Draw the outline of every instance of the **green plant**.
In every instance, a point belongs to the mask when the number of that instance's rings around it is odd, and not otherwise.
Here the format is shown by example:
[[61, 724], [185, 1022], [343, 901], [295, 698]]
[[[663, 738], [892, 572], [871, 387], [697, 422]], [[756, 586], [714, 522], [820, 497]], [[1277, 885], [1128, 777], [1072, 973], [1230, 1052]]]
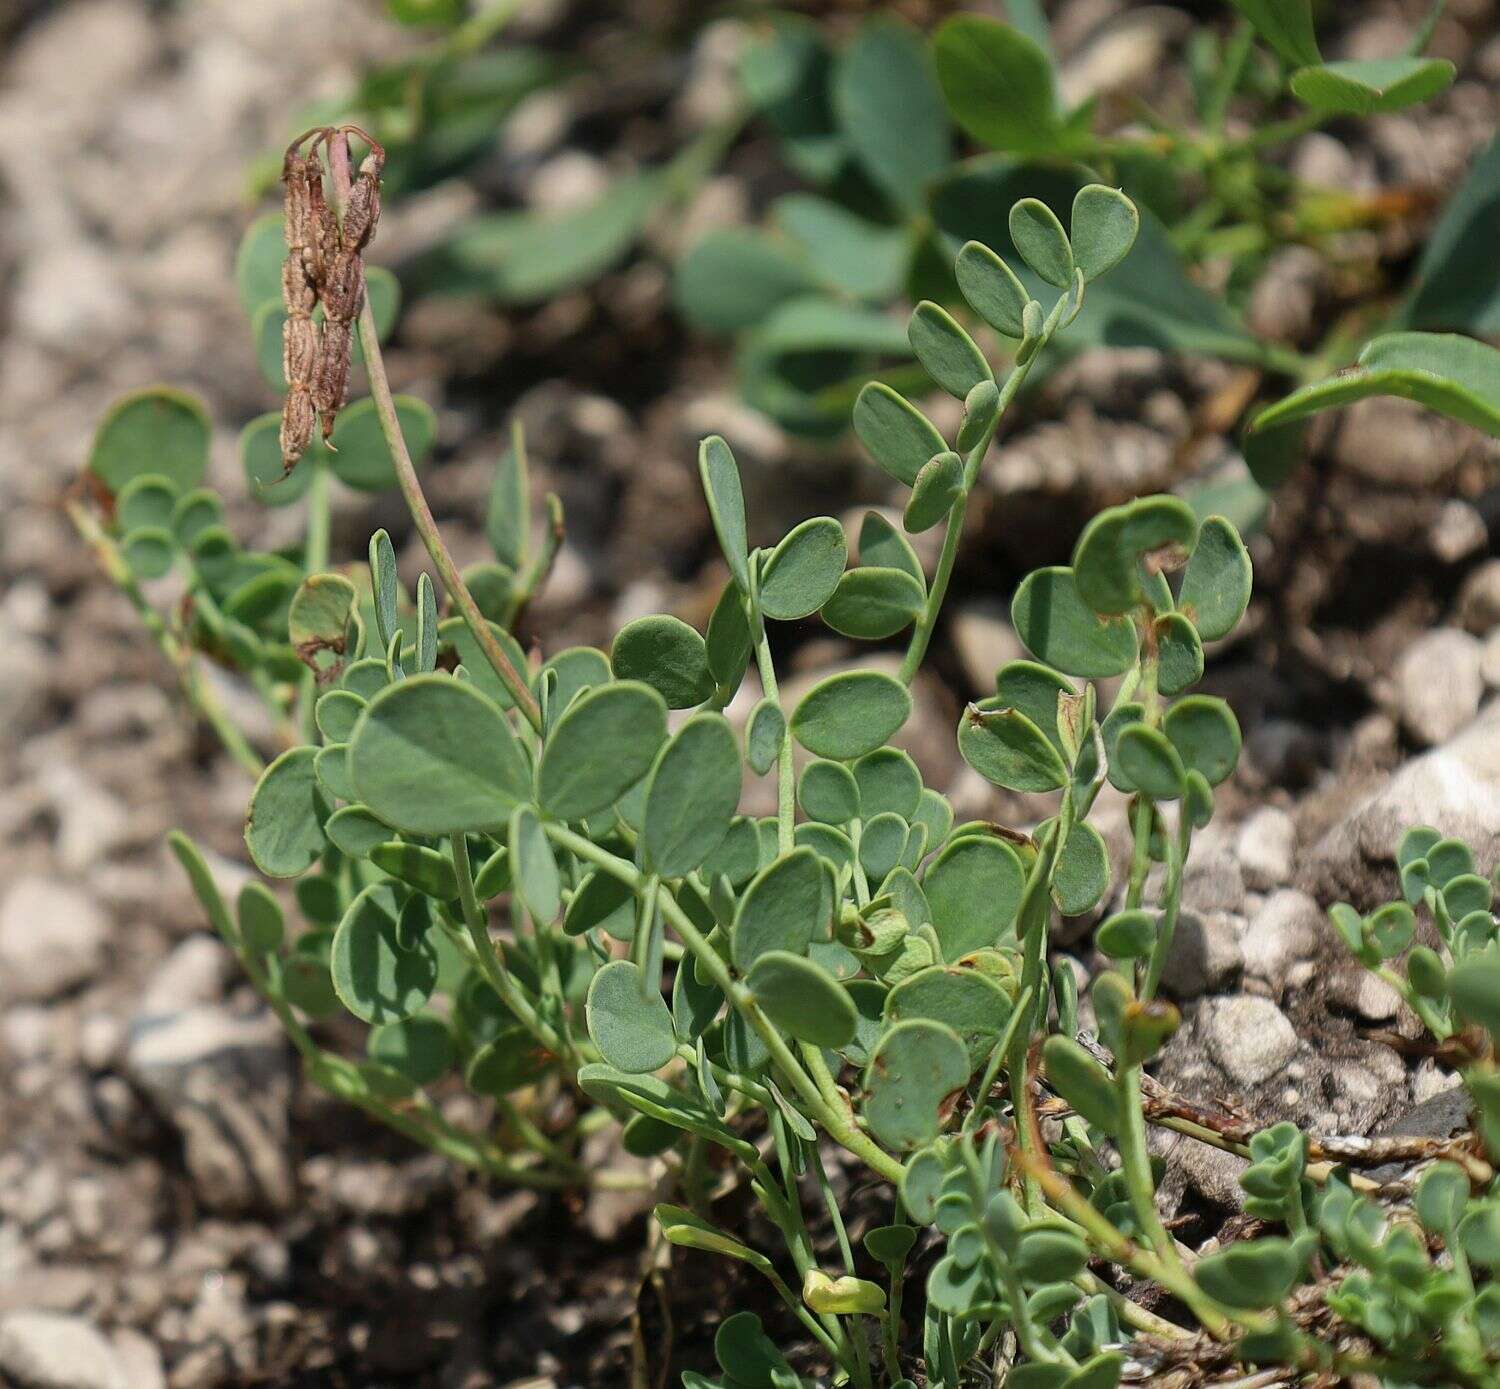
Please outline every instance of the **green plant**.
[[[200, 408], [168, 391], [128, 399], [100, 427], [90, 473], [113, 507], [72, 511], [182, 673], [184, 688], [241, 761], [260, 770], [245, 829], [250, 856], [268, 878], [293, 880], [301, 928], [289, 933], [282, 899], [253, 882], [230, 911], [191, 840], [171, 839], [207, 913], [302, 1054], [307, 1077], [436, 1150], [497, 1178], [544, 1187], [639, 1184], [640, 1175], [582, 1161], [582, 1139], [617, 1122], [626, 1152], [661, 1158], [674, 1190], [655, 1218], [668, 1244], [738, 1259], [764, 1277], [839, 1382], [962, 1385], [1000, 1373], [1024, 1389], [1113, 1389], [1129, 1362], [1221, 1369], [1239, 1357], [1325, 1378], [1368, 1371], [1389, 1384], [1494, 1384], [1493, 1293], [1472, 1283], [1497, 1255], [1490, 1202], [1461, 1200], [1494, 1180], [1488, 1160], [1458, 1143], [1416, 1191], [1416, 1216], [1430, 1232], [1454, 1216], [1465, 1265], [1436, 1265], [1402, 1219], [1385, 1235], [1360, 1164], [1434, 1154], [1216, 1120], [1148, 1080], [1144, 1068], [1180, 1022], [1157, 988], [1174, 940], [1189, 849], [1239, 756], [1240, 729], [1224, 701], [1190, 692], [1203, 673], [1203, 645], [1233, 631], [1250, 597], [1251, 562], [1232, 523], [1164, 495], [1109, 508], [1083, 529], [1069, 566], [1037, 570], [1016, 590], [1011, 616], [1033, 659], [1008, 662], [956, 730], [962, 757], [994, 785], [1055, 797], [1055, 811], [1029, 834], [955, 817], [908, 756], [892, 746], [948, 586], [969, 494], [1003, 416], [1030, 372], [1132, 251], [1139, 215], [1119, 191], [1088, 183], [1072, 198], [1068, 227], [1034, 197], [1010, 206], [1006, 233], [1040, 296], [985, 244], [960, 249], [954, 275], [974, 313], [1019, 345], [999, 380], [965, 329], [935, 303], [920, 303], [907, 326], [914, 355], [964, 410], [952, 441], [888, 384], [867, 384], [853, 404], [854, 429], [875, 462], [910, 490], [905, 529], [946, 528], [930, 577], [900, 528], [869, 513], [853, 568], [837, 521], [804, 521], [772, 547], [751, 549], [739, 468], [722, 438], [704, 440], [698, 467], [729, 578], [704, 634], [665, 614], [628, 623], [606, 652], [577, 647], [532, 666], [509, 629], [548, 567], [529, 547], [530, 501], [521, 439], [498, 467], [489, 531], [496, 565], [459, 574], [426, 506], [401, 410], [385, 380], [375, 305], [365, 296], [357, 324], [371, 395], [339, 418], [379, 426], [305, 455], [282, 488], [307, 477], [309, 536], [295, 556], [242, 553], [199, 490], [207, 430]], [[1192, 1260], [1157, 1212], [1148, 1120], [1251, 1158], [1244, 1181], [1256, 1218], [1286, 1227]], [[1092, 982], [1099, 1042], [1081, 1033], [1075, 976], [1046, 956], [1051, 914], [1090, 912], [1109, 891], [1109, 856], [1089, 817], [1106, 779], [1129, 796], [1133, 849], [1121, 908], [1098, 927], [1098, 949], [1117, 964]], [[326, 570], [329, 478], [396, 481], [437, 574], [404, 593], [386, 532], [371, 537], [367, 575]], [[845, 636], [879, 642], [907, 633], [897, 676], [864, 666], [824, 677], [791, 708], [782, 701], [766, 623], [814, 615]], [[1483, 893], [1487, 934], [1447, 977], [1454, 1005], [1489, 1022], [1495, 995], [1487, 885], [1429, 839], [1405, 863], [1407, 879], [1451, 915]], [[241, 669], [262, 693], [291, 745], [267, 766], [211, 700], [193, 650]], [[752, 1313], [726, 1319], [714, 1347], [727, 1387], [800, 1382]], [[835, 1145], [892, 1189], [892, 1220], [854, 1242], [824, 1164]], [[716, 1198], [744, 1188], [786, 1246], [773, 1257], [714, 1221]], [[363, 1059], [338, 1054], [318, 1040], [317, 1019], [342, 1007], [369, 1027]], [[151, 607], [139, 582], [175, 565], [190, 587], [173, 620]], [[492, 1124], [460, 1128], [443, 1105], [458, 1077], [494, 1105]], [[904, 1286], [917, 1238], [930, 1225], [942, 1246], [918, 1309]], [[738, 814], [745, 773], [775, 777], [778, 812], [762, 822]], [[348, 128], [322, 129], [338, 207], [350, 206]], [[762, 693], [740, 739], [722, 712], [755, 665]], [[1120, 1292], [1122, 1271], [1171, 1295], [1172, 1320]], [[1400, 941], [1399, 923], [1376, 914], [1371, 949]], [[838, 1254], [824, 1267], [812, 1229], [825, 1219]], [[254, 458], [282, 461], [261, 425]]]
[[[1323, 62], [1308, 0], [1235, 3], [1241, 18], [1226, 38], [1207, 25], [1196, 28], [1186, 51], [1194, 110], [1176, 121], [1135, 102], [1127, 129], [1103, 132], [1094, 101], [1063, 107], [1046, 20], [1035, 0], [1009, 0], [1010, 23], [977, 14], [951, 17], [928, 44], [888, 17], [871, 19], [840, 49], [805, 18], [773, 14], [741, 65], [742, 84], [759, 118], [778, 138], [785, 162], [818, 190], [785, 194], [770, 206], [765, 226], [711, 231], [675, 267], [677, 302], [686, 319], [708, 332], [734, 335], [744, 397], [794, 431], [826, 436], [843, 431], [850, 400], [873, 374], [907, 389], [920, 380], [908, 343], [883, 310], [901, 297], [936, 299], [979, 331], [949, 267], [960, 244], [974, 238], [1015, 260], [1004, 211], [1023, 192], [1064, 213], [1078, 186], [1100, 177], [1123, 188], [1142, 208], [1141, 233], [1131, 254], [1090, 299], [1061, 352], [1093, 345], [1146, 346], [1251, 365], [1301, 386], [1368, 352], [1388, 359], [1403, 343], [1381, 344], [1382, 316], [1365, 306], [1336, 318], [1311, 354], [1256, 338], [1236, 311], [1271, 252], [1288, 244], [1308, 244], [1336, 257], [1338, 240], [1353, 226], [1378, 225], [1390, 210], [1345, 190], [1308, 187], [1277, 163], [1277, 150], [1329, 120], [1400, 109], [1438, 94], [1454, 79], [1450, 62], [1421, 56], [1443, 6], [1436, 4], [1404, 53], [1368, 63]], [[1394, 314], [1396, 327], [1486, 330], [1495, 280], [1468, 228], [1489, 202], [1500, 161], [1500, 147], [1490, 149], [1452, 203]], [[1267, 413], [1246, 440], [1246, 457], [1261, 488], [1276, 486], [1299, 456], [1300, 435], [1270, 428], [1349, 388], [1342, 376]], [[1409, 343], [1399, 365], [1457, 378], [1471, 389], [1484, 370], [1437, 348], [1413, 363]], [[1211, 262], [1229, 267], [1226, 296], [1201, 289], [1194, 272]], [[1234, 510], [1246, 522], [1256, 520], [1265, 500], [1247, 485]], [[989, 153], [955, 158], [960, 132]], [[1348, 264], [1346, 272], [1369, 284], [1373, 267]], [[1375, 360], [1365, 378], [1377, 384], [1388, 361]], [[1040, 292], [1039, 280], [1019, 266], [1029, 292]], [[1232, 108], [1248, 132], [1232, 133]], [[1289, 100], [1299, 114], [1279, 119]]]

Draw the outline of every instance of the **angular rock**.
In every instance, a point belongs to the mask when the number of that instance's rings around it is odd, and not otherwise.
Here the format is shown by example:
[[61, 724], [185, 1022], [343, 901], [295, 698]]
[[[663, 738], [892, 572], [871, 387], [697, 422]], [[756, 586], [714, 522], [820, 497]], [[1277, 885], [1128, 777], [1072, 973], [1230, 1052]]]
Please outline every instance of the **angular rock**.
[[21, 1389], [130, 1389], [124, 1368], [114, 1347], [96, 1328], [81, 1318], [51, 1312], [17, 1311], [0, 1318], [0, 1373]]
[[108, 921], [87, 895], [64, 883], [41, 877], [24, 877], [12, 884], [0, 905], [0, 993], [14, 1001], [41, 1001], [58, 997], [93, 979], [104, 963]]
[[1404, 832], [1413, 825], [1432, 825], [1443, 834], [1467, 841], [1482, 866], [1500, 860], [1500, 701], [1492, 701], [1472, 723], [1443, 745], [1405, 763], [1359, 802], [1322, 838], [1300, 866], [1298, 883], [1322, 902], [1344, 898], [1363, 911], [1390, 900], [1395, 891], [1394, 853]]
[[1223, 988], [1239, 971], [1243, 962], [1241, 935], [1244, 928], [1243, 920], [1230, 912], [1214, 911], [1203, 914], [1184, 910], [1179, 918], [1171, 949], [1162, 976], [1163, 986], [1179, 1000], [1192, 999]]
[[1296, 964], [1313, 958], [1326, 929], [1324, 914], [1316, 902], [1306, 893], [1290, 888], [1273, 892], [1249, 921], [1240, 941], [1245, 975], [1263, 981], [1278, 993], [1286, 984], [1288, 975]]
[[1474, 636], [1454, 628], [1442, 628], [1423, 634], [1401, 655], [1396, 672], [1397, 697], [1402, 721], [1410, 735], [1423, 746], [1445, 742], [1476, 716], [1484, 690], [1481, 668], [1482, 645]]
[[1243, 823], [1235, 842], [1235, 851], [1246, 886], [1257, 891], [1266, 891], [1283, 886], [1292, 879], [1297, 837], [1295, 823], [1287, 812], [1275, 806], [1265, 806], [1255, 812]]
[[1474, 567], [1468, 574], [1459, 592], [1456, 607], [1456, 618], [1460, 625], [1469, 632], [1479, 635], [1485, 635], [1500, 624], [1500, 559], [1491, 558]]
[[1243, 1085], [1254, 1086], [1270, 1079], [1296, 1055], [1299, 1043], [1291, 1022], [1275, 1003], [1267, 999], [1245, 995], [1206, 1000], [1199, 1018], [1200, 1031], [1210, 1055], [1231, 1079]]
[[293, 1076], [287, 1043], [277, 1021], [268, 1012], [245, 1018], [218, 1007], [198, 1005], [167, 1013], [143, 1013], [132, 1020], [124, 1063], [127, 1075], [182, 1138], [186, 1165], [198, 1197], [208, 1209], [228, 1213], [265, 1209], [280, 1211], [291, 1207], [295, 1193], [288, 1118]]

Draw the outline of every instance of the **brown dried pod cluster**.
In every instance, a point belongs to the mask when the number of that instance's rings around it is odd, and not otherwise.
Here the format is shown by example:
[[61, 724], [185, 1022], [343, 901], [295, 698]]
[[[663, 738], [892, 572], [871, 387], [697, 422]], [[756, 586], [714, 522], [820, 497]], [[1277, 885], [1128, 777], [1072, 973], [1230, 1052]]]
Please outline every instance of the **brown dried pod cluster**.
[[[365, 298], [363, 252], [373, 238], [378, 223], [384, 150], [356, 127], [319, 128], [302, 136], [287, 149], [283, 165], [285, 234], [288, 250], [283, 269], [283, 299], [287, 316], [283, 331], [283, 368], [288, 387], [279, 437], [285, 474], [292, 470], [310, 443], [315, 422], [320, 424], [323, 441], [329, 441], [338, 412], [347, 400], [354, 326]], [[325, 197], [319, 147], [335, 135], [355, 133], [371, 147], [350, 190], [341, 224]], [[320, 302], [325, 313], [321, 325], [313, 319], [313, 312]]]

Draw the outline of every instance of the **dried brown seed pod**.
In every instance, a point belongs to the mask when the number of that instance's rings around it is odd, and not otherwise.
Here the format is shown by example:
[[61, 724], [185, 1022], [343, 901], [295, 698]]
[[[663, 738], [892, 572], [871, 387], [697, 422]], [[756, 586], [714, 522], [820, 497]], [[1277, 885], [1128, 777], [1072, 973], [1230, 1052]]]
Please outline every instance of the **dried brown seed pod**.
[[283, 374], [289, 388], [310, 388], [319, 351], [319, 327], [306, 313], [287, 317], [283, 325]]
[[325, 441], [330, 438], [337, 414], [345, 403], [350, 375], [353, 326], [350, 320], [330, 318], [323, 325], [319, 350], [313, 373], [311, 397], [321, 420], [322, 437]]
[[365, 287], [364, 267], [357, 248], [346, 247], [339, 250], [327, 264], [327, 271], [320, 284], [320, 296], [329, 321], [352, 322], [358, 315], [363, 302]]
[[284, 403], [280, 433], [280, 444], [283, 460], [284, 476], [290, 473], [305, 452], [312, 438], [316, 415], [310, 390], [304, 386], [295, 386], [289, 390]]
[[310, 230], [309, 241], [305, 256], [310, 276], [320, 287], [328, 266], [340, 248], [342, 241], [338, 220], [326, 199], [323, 186], [323, 166], [314, 150], [306, 159]]
[[380, 194], [380, 178], [384, 161], [383, 152], [372, 151], [361, 163], [358, 177], [351, 187], [343, 218], [344, 247], [362, 251], [373, 239], [381, 211]]

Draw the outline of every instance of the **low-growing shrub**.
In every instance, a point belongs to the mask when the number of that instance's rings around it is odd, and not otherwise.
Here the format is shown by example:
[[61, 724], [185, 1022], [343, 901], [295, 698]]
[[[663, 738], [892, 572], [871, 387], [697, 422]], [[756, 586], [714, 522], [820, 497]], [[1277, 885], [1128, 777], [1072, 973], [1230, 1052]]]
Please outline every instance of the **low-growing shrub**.
[[[1207, 643], [1231, 634], [1251, 597], [1251, 563], [1233, 523], [1162, 495], [1108, 508], [1083, 529], [1068, 565], [1036, 570], [1015, 591], [1011, 617], [1031, 657], [1001, 666], [993, 694], [964, 709], [955, 735], [964, 761], [995, 786], [1052, 798], [1033, 829], [962, 823], [895, 739], [951, 578], [970, 491], [1016, 392], [1135, 243], [1140, 219], [1130, 198], [1094, 182], [1077, 189], [1066, 226], [1044, 202], [1023, 197], [1005, 218], [1015, 264], [975, 241], [958, 250], [953, 274], [972, 313], [1015, 347], [999, 374], [953, 315], [923, 301], [907, 323], [912, 354], [964, 409], [953, 439], [886, 383], [864, 387], [852, 423], [870, 458], [909, 492], [901, 528], [871, 511], [853, 541], [833, 517], [804, 520], [773, 546], [752, 549], [738, 465], [722, 437], [702, 441], [699, 474], [729, 578], [703, 634], [665, 613], [629, 622], [606, 651], [575, 647], [533, 664], [511, 630], [547, 575], [563, 521], [555, 501], [537, 547], [523, 439], [500, 460], [487, 528], [495, 560], [459, 573], [426, 506], [414, 464], [433, 436], [430, 411], [391, 396], [381, 360], [379, 298], [361, 260], [379, 212], [379, 149], [352, 175], [348, 126], [314, 131], [290, 154], [282, 338], [288, 407], [246, 431], [245, 466], [256, 488], [278, 501], [306, 498], [309, 536], [298, 554], [255, 554], [238, 546], [202, 480], [208, 432], [201, 406], [169, 390], [128, 397], [100, 427], [89, 469], [101, 508], [75, 498], [69, 511], [179, 672], [186, 696], [257, 779], [245, 826], [249, 856], [268, 878], [294, 881], [295, 913], [258, 881], [229, 906], [189, 837], [171, 841], [210, 919], [286, 1029], [311, 1080], [441, 1153], [498, 1179], [541, 1187], [641, 1184], [640, 1171], [585, 1163], [584, 1137], [615, 1123], [625, 1152], [658, 1159], [669, 1193], [654, 1215], [667, 1242], [741, 1261], [767, 1279], [813, 1352], [795, 1367], [749, 1311], [724, 1318], [715, 1344], [724, 1386], [795, 1385], [819, 1366], [855, 1386], [1003, 1382], [1025, 1389], [1109, 1389], [1123, 1380], [1197, 1383], [1242, 1361], [1325, 1382], [1366, 1373], [1386, 1384], [1493, 1385], [1500, 1374], [1500, 1221], [1490, 1161], [1500, 1149], [1500, 973], [1490, 889], [1461, 846], [1418, 830], [1401, 847], [1405, 903], [1332, 918], [1360, 960], [1389, 979], [1466, 1069], [1477, 1133], [1460, 1140], [1353, 1140], [1211, 1119], [1152, 1082], [1144, 1070], [1180, 1022], [1157, 988], [1174, 943], [1187, 857], [1241, 751], [1239, 724], [1224, 701], [1196, 692]], [[1148, 1123], [1248, 1156], [1245, 1236], [1195, 1257], [1158, 1214]], [[436, 572], [405, 593], [386, 532], [371, 537], [367, 569], [328, 569], [328, 491], [399, 486]], [[1073, 972], [1048, 961], [1051, 918], [1093, 912], [1111, 890], [1109, 854], [1090, 817], [1106, 781], [1128, 797], [1132, 850], [1120, 909], [1099, 924], [1089, 1032]], [[905, 643], [898, 666], [840, 669], [792, 704], [782, 698], [767, 624], [813, 618], [852, 640]], [[198, 654], [237, 670], [261, 695], [288, 744], [268, 765], [216, 701]], [[891, 1192], [890, 1223], [851, 1232], [824, 1164], [831, 1151]], [[747, 1190], [784, 1247], [761, 1250], [714, 1218], [720, 1196]], [[1283, 416], [1405, 380], [1373, 368], [1283, 406]], [[368, 1026], [362, 1058], [325, 1046], [317, 1020], [342, 1009]], [[343, 326], [354, 310], [371, 397], [341, 409], [351, 358]], [[739, 813], [747, 777], [775, 777], [777, 815], [759, 821]], [[461, 1126], [444, 1100], [460, 1085], [489, 1104], [489, 1122]], [[175, 569], [188, 598], [164, 615], [141, 585]], [[761, 693], [740, 730], [724, 714], [754, 668]], [[936, 528], [943, 541], [930, 575], [906, 537]], [[826, 1221], [838, 1257], [820, 1262], [810, 1230]], [[1415, 903], [1430, 911], [1434, 943], [1414, 945]], [[1400, 1161], [1394, 1182], [1362, 1173]]]

